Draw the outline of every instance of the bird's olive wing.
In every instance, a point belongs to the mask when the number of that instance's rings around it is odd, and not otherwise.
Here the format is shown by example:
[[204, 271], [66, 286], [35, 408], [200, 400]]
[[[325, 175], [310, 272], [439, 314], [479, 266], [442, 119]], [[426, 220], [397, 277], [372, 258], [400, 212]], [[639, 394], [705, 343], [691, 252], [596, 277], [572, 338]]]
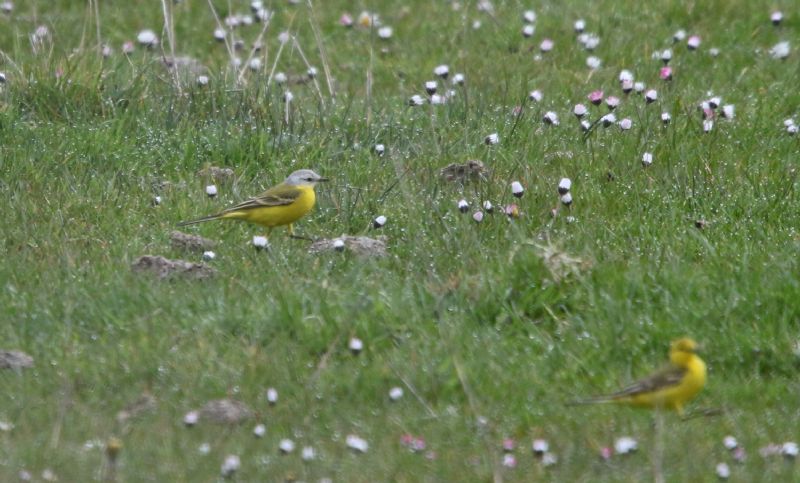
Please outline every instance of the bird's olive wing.
[[266, 191], [259, 195], [226, 209], [225, 212], [229, 212], [246, 210], [263, 207], [283, 206], [291, 204], [303, 193], [299, 188], [279, 186]]
[[673, 386], [679, 385], [686, 373], [686, 369], [673, 366], [670, 366], [648, 377], [638, 381], [612, 395], [615, 398], [636, 396], [640, 394], [653, 392]]

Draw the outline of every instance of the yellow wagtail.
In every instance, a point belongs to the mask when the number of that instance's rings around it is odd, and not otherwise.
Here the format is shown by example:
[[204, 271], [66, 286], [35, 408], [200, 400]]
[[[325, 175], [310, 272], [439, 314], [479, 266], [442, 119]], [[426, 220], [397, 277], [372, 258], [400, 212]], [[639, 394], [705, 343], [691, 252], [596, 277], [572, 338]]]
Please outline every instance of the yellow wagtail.
[[301, 169], [292, 173], [281, 183], [252, 198], [217, 213], [197, 219], [178, 223], [178, 227], [220, 219], [227, 219], [242, 220], [267, 227], [270, 233], [274, 227], [288, 225], [289, 236], [294, 236], [293, 223], [311, 211], [315, 204], [316, 198], [314, 188], [316, 183], [328, 180], [308, 169]]
[[684, 405], [701, 391], [706, 382], [706, 366], [704, 362], [696, 353], [698, 346], [694, 340], [687, 338], [672, 341], [669, 352], [670, 364], [665, 368], [613, 394], [573, 402], [572, 404], [616, 403], [640, 407], [647, 407], [661, 409], [673, 409], [683, 416], [684, 412]]

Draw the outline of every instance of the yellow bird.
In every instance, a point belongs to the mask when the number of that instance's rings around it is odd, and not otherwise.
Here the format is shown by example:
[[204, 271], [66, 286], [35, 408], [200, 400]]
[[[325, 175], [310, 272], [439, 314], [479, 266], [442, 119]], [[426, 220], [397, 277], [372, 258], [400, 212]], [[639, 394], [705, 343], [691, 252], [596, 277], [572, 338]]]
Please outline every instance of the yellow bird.
[[701, 391], [706, 383], [706, 364], [696, 353], [698, 349], [698, 344], [690, 338], [682, 338], [672, 342], [669, 351], [670, 364], [663, 369], [613, 394], [573, 402], [573, 404], [588, 404], [613, 403], [634, 406], [676, 410], [679, 414], [684, 415], [684, 405]]
[[316, 183], [329, 180], [308, 169], [301, 169], [292, 173], [281, 183], [252, 198], [217, 213], [194, 220], [181, 222], [176, 226], [185, 226], [220, 219], [226, 219], [241, 220], [267, 227], [270, 234], [274, 227], [288, 225], [289, 236], [294, 236], [293, 223], [311, 211], [315, 204], [316, 198], [314, 188]]

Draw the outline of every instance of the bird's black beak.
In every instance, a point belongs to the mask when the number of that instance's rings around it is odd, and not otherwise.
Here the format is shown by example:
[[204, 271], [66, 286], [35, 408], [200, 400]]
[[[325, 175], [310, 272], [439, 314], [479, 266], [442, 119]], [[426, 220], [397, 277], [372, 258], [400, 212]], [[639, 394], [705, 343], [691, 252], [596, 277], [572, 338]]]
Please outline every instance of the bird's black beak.
[[316, 180], [318, 182], [325, 182], [329, 181], [329, 178], [321, 177]]

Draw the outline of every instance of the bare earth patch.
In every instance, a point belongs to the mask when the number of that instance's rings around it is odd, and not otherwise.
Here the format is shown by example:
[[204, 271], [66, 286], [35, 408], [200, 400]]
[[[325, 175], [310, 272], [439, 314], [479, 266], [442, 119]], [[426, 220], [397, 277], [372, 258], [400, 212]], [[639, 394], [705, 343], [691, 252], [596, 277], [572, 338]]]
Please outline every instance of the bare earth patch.
[[11, 369], [16, 370], [33, 367], [34, 359], [29, 355], [21, 351], [11, 350], [0, 350], [0, 369]]
[[254, 412], [245, 403], [230, 399], [221, 399], [207, 402], [200, 411], [201, 418], [215, 423], [228, 424], [238, 424], [254, 416]]
[[485, 180], [488, 172], [481, 160], [470, 160], [464, 163], [453, 163], [443, 168], [440, 173], [441, 176], [445, 181], [465, 183], [470, 182], [477, 182]]
[[199, 170], [197, 175], [205, 179], [211, 179], [217, 183], [221, 184], [230, 181], [234, 178], [234, 171], [230, 168], [214, 166], [209, 166]]
[[201, 253], [205, 251], [213, 249], [217, 243], [213, 240], [208, 239], [197, 235], [188, 234], [175, 230], [170, 235], [171, 244], [174, 249], [191, 252]]
[[206, 279], [213, 276], [218, 272], [204, 263], [195, 263], [182, 260], [171, 260], [161, 256], [145, 255], [138, 258], [132, 265], [133, 272], [145, 272], [150, 273], [161, 279], [166, 279], [174, 276], [178, 276], [189, 279]]
[[341, 237], [330, 239], [324, 239], [314, 242], [309, 248], [309, 252], [313, 254], [334, 251], [342, 251], [349, 250], [359, 256], [366, 257], [381, 257], [386, 255], [386, 236], [380, 236], [376, 239], [363, 236], [354, 236], [342, 235]]

